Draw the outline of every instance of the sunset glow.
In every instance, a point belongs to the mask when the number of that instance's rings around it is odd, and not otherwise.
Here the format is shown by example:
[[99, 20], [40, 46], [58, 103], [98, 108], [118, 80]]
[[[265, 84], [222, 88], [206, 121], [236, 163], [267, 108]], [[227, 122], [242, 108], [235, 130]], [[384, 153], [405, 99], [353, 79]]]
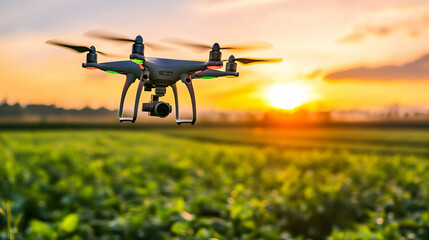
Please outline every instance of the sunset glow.
[[298, 82], [291, 82], [293, 83], [281, 84], [277, 84], [270, 86], [267, 92], [267, 97], [270, 101], [271, 105], [274, 107], [283, 109], [287, 110], [291, 110], [303, 104], [310, 99], [308, 87]]
[[[85, 32], [96, 29], [103, 29], [132, 38], [139, 34], [149, 43], [160, 45], [170, 50], [162, 50], [148, 46], [145, 50], [145, 56], [189, 60], [208, 60], [209, 51], [199, 51], [162, 41], [171, 37], [209, 45], [217, 42], [222, 46], [243, 44], [254, 41], [266, 41], [273, 45], [272, 49], [257, 51], [240, 51], [222, 50], [223, 60], [232, 54], [237, 58], [284, 58], [280, 63], [245, 65], [239, 63], [237, 67], [240, 76], [232, 80], [223, 77], [195, 79], [195, 91], [199, 109], [209, 109], [265, 111], [270, 108], [289, 109], [311, 102], [313, 110], [352, 109], [380, 109], [394, 104], [425, 108], [429, 107], [427, 96], [429, 89], [429, 52], [427, 45], [429, 34], [428, 1], [410, 0], [349, 1], [343, 2], [327, 0], [321, 9], [317, 1], [258, 1], [254, 0], [218, 1], [158, 1], [150, 3], [134, 0], [130, 0], [131, 8], [118, 2], [107, 4], [99, 0], [93, 1], [83, 10], [78, 2], [66, 3], [43, 0], [35, 2], [25, 0], [26, 4], [19, 1], [5, 1], [0, 9], [3, 18], [0, 22], [0, 65], [0, 100], [6, 100], [10, 103], [33, 104], [54, 104], [64, 108], [102, 107], [117, 109], [125, 77], [120, 74], [109, 74], [103, 71], [82, 69], [81, 64], [86, 60], [85, 55], [45, 44], [48, 39], [58, 39], [78, 45], [94, 46], [101, 51], [124, 57], [109, 58], [100, 54], [98, 62], [127, 60], [131, 49], [131, 43], [114, 43], [84, 36]], [[269, 12], [269, 16], [262, 18], [254, 18], [262, 12]], [[142, 13], [145, 17], [145, 27], [143, 31], [140, 23]], [[172, 90], [168, 90], [165, 101], [174, 101], [170, 96]], [[143, 93], [142, 99], [150, 99], [150, 93]], [[188, 97], [185, 87], [179, 96]], [[231, 14], [241, 21], [230, 21]], [[22, 58], [32, 63], [23, 66]], [[97, 14], [93, 14], [89, 9], [97, 9]], [[16, 10], [22, 12], [22, 16], [15, 15]], [[317, 92], [317, 103], [312, 100]]]

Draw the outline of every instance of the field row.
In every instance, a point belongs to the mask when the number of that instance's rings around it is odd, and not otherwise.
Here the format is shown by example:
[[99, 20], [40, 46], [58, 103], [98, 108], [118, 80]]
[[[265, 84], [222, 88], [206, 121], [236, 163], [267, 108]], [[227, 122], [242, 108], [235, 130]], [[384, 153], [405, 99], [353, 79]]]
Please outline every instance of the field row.
[[[386, 150], [389, 144], [371, 142], [371, 137], [361, 137], [359, 144], [364, 151], [342, 148], [339, 144], [354, 135], [349, 132], [310, 133], [289, 132], [234, 129], [172, 129], [155, 131], [41, 131], [29, 132], [9, 131], [0, 134], [0, 239], [97, 239], [269, 239], [324, 239], [330, 236], [336, 239], [370, 239], [429, 238], [429, 162], [424, 151], [420, 153], [411, 143], [409, 151], [403, 135], [401, 141], [390, 132], [384, 132], [385, 137], [380, 140], [379, 133], [374, 137], [379, 141], [394, 142], [405, 149], [396, 153], [394, 149], [381, 153], [370, 150], [373, 145]], [[425, 146], [428, 140], [417, 132], [407, 135], [411, 142]], [[318, 145], [322, 138], [330, 139], [331, 148]], [[304, 148], [289, 147], [300, 141], [308, 147]], [[307, 134], [314, 134], [313, 143]], [[301, 139], [291, 137], [301, 134]], [[205, 142], [198, 141], [205, 136]]]

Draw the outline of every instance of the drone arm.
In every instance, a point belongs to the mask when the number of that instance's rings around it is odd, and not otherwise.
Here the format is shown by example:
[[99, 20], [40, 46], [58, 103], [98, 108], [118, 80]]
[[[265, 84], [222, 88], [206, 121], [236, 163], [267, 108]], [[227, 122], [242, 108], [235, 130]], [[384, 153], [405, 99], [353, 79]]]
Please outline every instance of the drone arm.
[[[134, 123], [137, 117], [138, 107], [141, 92], [145, 82], [147, 81], [149, 73], [147, 71], [143, 72], [139, 65], [131, 61], [119, 61], [115, 62], [95, 63], [83, 63], [82, 67], [89, 69], [93, 69], [95, 68], [111, 73], [117, 73], [126, 75], [126, 80], [122, 92], [119, 110], [119, 118], [120, 122], [125, 121], [130, 121]], [[130, 86], [140, 76], [140, 80], [136, 95], [133, 117], [123, 117], [123, 108], [125, 97]]]
[[196, 104], [194, 90], [193, 88], [191, 76], [184, 74], [182, 74], [181, 78], [182, 82], [186, 85], [190, 95], [192, 104], [193, 117], [192, 120], [180, 120], [179, 117], [179, 111], [178, 96], [176, 84], [171, 85], [174, 94], [176, 110], [176, 122], [179, 126], [182, 123], [189, 123], [193, 125], [195, 124], [196, 120]]
[[141, 75], [142, 71], [138, 64], [135, 63], [131, 61], [118, 61], [114, 62], [96, 63], [82, 63], [82, 67], [89, 69], [93, 69], [95, 68], [111, 73], [117, 73], [126, 75], [131, 74], [133, 74], [138, 77]]
[[239, 75], [239, 73], [238, 72], [226, 71], [221, 71], [212, 69], [208, 69], [201, 72], [192, 74], [192, 78], [196, 78], [213, 77], [220, 77], [225, 76], [238, 77]]

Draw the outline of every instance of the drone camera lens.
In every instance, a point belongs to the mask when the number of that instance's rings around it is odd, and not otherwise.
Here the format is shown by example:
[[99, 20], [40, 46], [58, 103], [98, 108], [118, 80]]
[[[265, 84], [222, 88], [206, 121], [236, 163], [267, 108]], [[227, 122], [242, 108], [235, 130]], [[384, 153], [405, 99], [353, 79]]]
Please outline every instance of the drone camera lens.
[[163, 118], [167, 117], [170, 113], [171, 113], [172, 109], [171, 105], [167, 103], [159, 101], [152, 101], [148, 103], [143, 103], [142, 107], [142, 111], [147, 112], [149, 112], [149, 115], [152, 116], [157, 116]]
[[156, 105], [155, 110], [156, 114], [160, 117], [163, 118], [168, 116], [171, 111], [171, 106], [169, 104], [162, 102], [160, 102], [160, 103]]

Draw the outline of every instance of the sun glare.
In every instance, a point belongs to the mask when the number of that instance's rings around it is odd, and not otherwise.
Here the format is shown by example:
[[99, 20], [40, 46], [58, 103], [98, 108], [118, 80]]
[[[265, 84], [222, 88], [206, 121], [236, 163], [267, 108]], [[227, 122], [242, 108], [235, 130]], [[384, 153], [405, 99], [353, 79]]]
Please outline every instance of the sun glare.
[[279, 84], [271, 85], [268, 89], [267, 93], [267, 97], [270, 101], [272, 106], [283, 109], [291, 110], [303, 104], [310, 99], [309, 90], [308, 86], [302, 84], [298, 82], [291, 82], [293, 83]]

